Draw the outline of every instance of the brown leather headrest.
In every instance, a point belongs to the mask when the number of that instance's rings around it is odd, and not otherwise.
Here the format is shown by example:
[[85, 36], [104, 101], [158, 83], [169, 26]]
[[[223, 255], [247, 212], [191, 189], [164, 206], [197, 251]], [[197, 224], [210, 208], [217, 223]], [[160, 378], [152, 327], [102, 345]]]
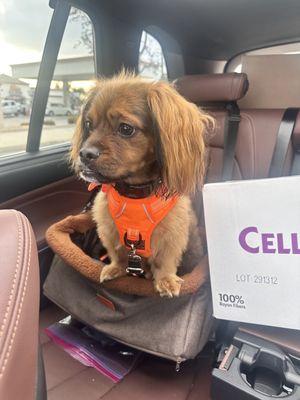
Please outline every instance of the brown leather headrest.
[[197, 104], [213, 102], [226, 102], [239, 100], [246, 94], [249, 85], [246, 73], [222, 73], [220, 74], [187, 75], [177, 79], [174, 83], [179, 93], [184, 96], [187, 100]]

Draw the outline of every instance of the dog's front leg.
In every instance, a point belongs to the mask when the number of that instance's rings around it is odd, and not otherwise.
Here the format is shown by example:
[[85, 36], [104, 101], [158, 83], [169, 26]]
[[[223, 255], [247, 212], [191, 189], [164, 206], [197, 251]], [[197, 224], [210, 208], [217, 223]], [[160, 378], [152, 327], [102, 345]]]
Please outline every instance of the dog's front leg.
[[181, 285], [183, 281], [181, 278], [176, 275], [177, 271], [177, 266], [175, 258], [169, 257], [168, 258], [160, 257], [159, 260], [154, 261], [151, 266], [151, 270], [153, 275], [154, 282], [154, 286], [157, 292], [163, 297], [167, 297], [171, 298], [179, 295], [180, 291]]
[[119, 235], [113, 220], [109, 212], [106, 194], [101, 191], [95, 198], [93, 209], [93, 218], [97, 225], [97, 231], [102, 243], [106, 249], [111, 262], [102, 269], [100, 276], [100, 283], [122, 276], [126, 275], [126, 252], [120, 242]]
[[156, 245], [157, 250], [151, 259], [149, 260], [154, 281], [154, 286], [161, 296], [166, 297], [170, 297], [178, 296], [180, 291], [181, 285], [183, 281], [180, 277], [177, 276], [177, 270], [181, 260], [183, 252], [186, 246], [186, 237], [184, 236], [180, 238], [167, 233], [164, 234]]
[[187, 248], [191, 218], [193, 218], [190, 201], [187, 197], [181, 197], [175, 206], [163, 220], [157, 226], [153, 233], [151, 241], [151, 247], [153, 250], [153, 254], [149, 261], [154, 281], [155, 288], [161, 296], [172, 297], [179, 295], [181, 286], [183, 280], [177, 276], [177, 269], [180, 264], [183, 253]]
[[103, 243], [105, 246], [108, 252], [111, 261], [109, 265], [104, 266], [101, 272], [100, 277], [100, 283], [117, 278], [118, 277], [124, 276], [126, 275], [126, 271], [124, 261], [123, 252], [121, 246], [122, 245], [115, 245], [106, 243], [106, 244]]

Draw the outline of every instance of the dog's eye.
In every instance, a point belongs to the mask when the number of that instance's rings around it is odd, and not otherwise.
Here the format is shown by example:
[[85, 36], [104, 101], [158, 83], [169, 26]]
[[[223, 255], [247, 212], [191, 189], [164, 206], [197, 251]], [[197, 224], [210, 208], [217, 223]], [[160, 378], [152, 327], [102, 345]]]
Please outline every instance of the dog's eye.
[[92, 122], [90, 120], [86, 120], [84, 123], [84, 128], [85, 132], [89, 133], [92, 129]]
[[118, 132], [121, 136], [128, 137], [132, 136], [135, 132], [135, 128], [134, 127], [130, 125], [125, 123], [122, 123], [119, 125]]

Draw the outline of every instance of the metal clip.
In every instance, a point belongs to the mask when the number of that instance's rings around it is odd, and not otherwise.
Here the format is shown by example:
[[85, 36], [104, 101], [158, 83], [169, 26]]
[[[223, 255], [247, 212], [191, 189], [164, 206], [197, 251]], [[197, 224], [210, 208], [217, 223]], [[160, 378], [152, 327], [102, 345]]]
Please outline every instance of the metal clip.
[[128, 254], [128, 265], [126, 269], [126, 273], [130, 275], [137, 276], [139, 277], [144, 276], [145, 272], [143, 268], [142, 267], [142, 258], [138, 255], [136, 253], [136, 249], [134, 245], [135, 244], [130, 244], [131, 249]]
[[178, 357], [176, 361], [175, 371], [178, 373], [179, 371], [180, 373], [181, 364], [183, 360], [182, 361], [181, 357]]

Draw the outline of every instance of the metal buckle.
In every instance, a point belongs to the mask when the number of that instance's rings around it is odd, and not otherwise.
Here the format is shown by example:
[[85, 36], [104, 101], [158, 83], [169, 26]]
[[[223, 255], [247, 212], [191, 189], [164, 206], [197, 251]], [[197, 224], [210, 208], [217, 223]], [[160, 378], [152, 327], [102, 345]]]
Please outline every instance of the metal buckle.
[[142, 267], [142, 258], [138, 255], [136, 253], [136, 249], [134, 245], [135, 244], [130, 244], [131, 249], [128, 254], [128, 265], [126, 269], [126, 273], [133, 276], [142, 277], [145, 275], [145, 271]]

